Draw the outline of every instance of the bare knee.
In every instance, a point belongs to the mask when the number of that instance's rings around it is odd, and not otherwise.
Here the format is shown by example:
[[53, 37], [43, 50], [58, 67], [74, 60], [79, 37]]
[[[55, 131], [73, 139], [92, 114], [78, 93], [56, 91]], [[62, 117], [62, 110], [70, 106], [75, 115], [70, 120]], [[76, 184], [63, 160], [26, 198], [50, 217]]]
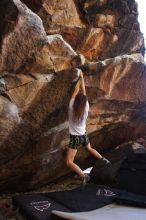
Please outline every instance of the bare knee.
[[87, 150], [90, 151], [93, 149], [89, 143], [86, 147]]
[[87, 145], [87, 149], [90, 153], [94, 153], [96, 151], [90, 144], [88, 147]]
[[68, 167], [71, 167], [73, 163], [73, 161], [67, 158], [66, 163]]

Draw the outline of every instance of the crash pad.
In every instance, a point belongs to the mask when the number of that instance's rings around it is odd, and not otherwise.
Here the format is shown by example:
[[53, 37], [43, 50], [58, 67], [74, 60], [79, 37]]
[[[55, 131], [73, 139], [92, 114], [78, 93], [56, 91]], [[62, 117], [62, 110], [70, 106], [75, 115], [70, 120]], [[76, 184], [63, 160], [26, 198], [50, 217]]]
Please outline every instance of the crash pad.
[[99, 208], [111, 203], [114, 199], [117, 194], [117, 190], [113, 190], [110, 188], [106, 186], [100, 186], [92, 184], [88, 184], [83, 190], [81, 186], [75, 189], [57, 192], [44, 193], [40, 194], [26, 194], [14, 196], [12, 199], [14, 205], [19, 208], [20, 212], [25, 216], [26, 216], [28, 220], [47, 220], [52, 219], [51, 212], [53, 210], [58, 210], [66, 212], [80, 212], [87, 211]]
[[128, 219], [137, 220], [145, 220], [146, 218], [146, 209], [144, 208], [136, 208], [128, 206], [124, 206], [118, 205], [113, 203], [96, 210], [85, 212], [81, 212], [73, 213], [57, 211], [56, 210], [52, 211], [52, 213], [53, 215], [61, 217], [61, 219], [81, 220], [99, 220], [97, 219], [104, 220], [130, 220]]
[[43, 194], [26, 194], [14, 196], [12, 199], [13, 205], [19, 208], [19, 212], [23, 215], [29, 220], [52, 220], [51, 211], [55, 209], [58, 210], [62, 211], [66, 211], [70, 212], [72, 211], [59, 203], [56, 202], [50, 198], [46, 195], [42, 193]]
[[128, 191], [129, 192], [135, 193], [137, 194], [146, 195], [146, 154], [132, 154], [134, 155], [130, 156], [123, 162], [118, 171], [116, 177], [117, 182], [116, 183], [114, 186], [116, 188]]

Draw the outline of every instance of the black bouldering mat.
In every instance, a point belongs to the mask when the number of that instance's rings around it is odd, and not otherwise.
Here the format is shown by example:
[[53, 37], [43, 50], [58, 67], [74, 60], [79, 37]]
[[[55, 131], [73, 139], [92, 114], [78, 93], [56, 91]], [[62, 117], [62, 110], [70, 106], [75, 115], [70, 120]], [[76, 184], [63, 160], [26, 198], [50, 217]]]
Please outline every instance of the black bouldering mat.
[[133, 155], [127, 158], [122, 164], [119, 170], [118, 169], [117, 177], [116, 175], [117, 183], [113, 186], [116, 188], [128, 191], [129, 192], [135, 193], [143, 195], [146, 195], [146, 154], [133, 154]]
[[96, 209], [104, 206], [111, 203], [114, 199], [117, 194], [117, 190], [109, 188], [110, 187], [104, 186], [100, 186], [92, 184], [88, 184], [84, 189], [84, 191], [81, 187], [71, 190], [58, 192], [54, 192], [41, 194], [37, 194], [27, 195], [28, 194], [14, 196], [12, 199], [14, 205], [19, 208], [20, 212], [27, 217], [28, 220], [52, 220], [53, 218], [51, 214], [51, 210], [56, 210], [66, 212], [82, 212]]
[[75, 212], [79, 212], [88, 211], [99, 208], [111, 203], [114, 199], [118, 192], [118, 190], [110, 188], [111, 187], [106, 186], [90, 184], [88, 184], [83, 190], [79, 186], [79, 188], [67, 191], [57, 192], [55, 192], [49, 195], [50, 197], [51, 198]]
[[12, 199], [13, 205], [19, 208], [20, 213], [24, 215], [28, 220], [50, 220], [54, 219], [51, 214], [51, 211], [55, 209], [56, 210], [58, 210], [66, 212], [66, 211], [71, 212], [71, 210], [56, 202], [44, 194], [28, 194], [24, 195], [18, 195], [13, 197]]
[[117, 204], [124, 205], [133, 206], [137, 207], [146, 208], [146, 196], [144, 196], [132, 193], [125, 191], [121, 191], [121, 193], [119, 193], [116, 197], [115, 201]]
[[32, 194], [18, 195], [13, 197], [12, 200], [14, 205], [19, 208], [20, 212], [29, 220], [56, 220], [57, 216], [55, 215], [51, 215], [51, 212], [54, 210], [71, 213], [80, 212], [86, 212], [98, 209], [103, 207], [114, 202], [119, 204], [126, 205], [142, 207], [146, 207], [146, 196], [143, 196], [125, 191], [123, 190], [117, 189], [102, 185], [88, 184], [84, 189], [84, 190], [80, 187], [72, 190], [56, 192], [37, 194]]

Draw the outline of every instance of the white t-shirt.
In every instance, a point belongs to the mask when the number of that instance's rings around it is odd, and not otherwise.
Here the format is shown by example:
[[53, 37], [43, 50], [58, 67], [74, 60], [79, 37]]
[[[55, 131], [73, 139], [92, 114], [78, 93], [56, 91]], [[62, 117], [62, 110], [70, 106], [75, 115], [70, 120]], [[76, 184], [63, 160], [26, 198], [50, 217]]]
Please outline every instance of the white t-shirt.
[[75, 98], [73, 98], [70, 100], [69, 107], [69, 133], [72, 135], [84, 135], [86, 131], [86, 121], [88, 116], [89, 108], [89, 104], [87, 100], [83, 116], [82, 117], [79, 121], [80, 122], [74, 122], [73, 119], [73, 107]]

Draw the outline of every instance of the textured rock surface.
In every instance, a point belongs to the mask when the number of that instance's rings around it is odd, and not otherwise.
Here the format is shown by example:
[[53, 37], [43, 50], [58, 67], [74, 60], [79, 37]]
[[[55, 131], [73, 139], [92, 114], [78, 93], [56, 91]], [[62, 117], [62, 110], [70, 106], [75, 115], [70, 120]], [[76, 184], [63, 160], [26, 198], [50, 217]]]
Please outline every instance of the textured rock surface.
[[114, 57], [121, 54], [126, 54], [138, 52], [143, 52], [144, 47], [143, 37], [139, 30], [137, 15], [137, 5], [134, 0], [130, 2], [129, 0], [123, 1], [112, 0], [100, 1], [72, 1], [68, 0], [64, 1], [54, 1], [44, 0], [42, 6], [38, 12], [39, 16], [42, 18], [45, 29], [48, 34], [57, 33], [61, 33], [65, 40], [70, 43], [73, 48], [78, 52], [83, 54], [87, 59], [92, 60], [104, 59]]
[[[122, 143], [145, 136], [146, 122], [146, 72], [143, 56], [144, 46], [143, 37], [140, 32], [137, 17], [137, 6], [135, 1], [119, 1], [115, 0], [109, 1], [74, 1], [67, 0], [63, 1], [51, 0], [12, 0], [2, 1], [0, 3], [0, 15], [3, 19], [0, 19], [0, 43], [1, 47], [0, 54], [0, 162], [1, 166], [0, 173], [0, 191], [24, 191], [44, 185], [70, 173], [65, 164], [66, 149], [69, 141], [67, 115], [69, 98], [75, 87], [78, 74], [76, 67], [81, 68], [84, 73], [87, 92], [90, 104], [90, 112], [87, 129], [92, 144], [99, 150], [111, 149]], [[80, 148], [76, 160], [84, 169], [92, 164], [92, 160], [86, 151]]]

